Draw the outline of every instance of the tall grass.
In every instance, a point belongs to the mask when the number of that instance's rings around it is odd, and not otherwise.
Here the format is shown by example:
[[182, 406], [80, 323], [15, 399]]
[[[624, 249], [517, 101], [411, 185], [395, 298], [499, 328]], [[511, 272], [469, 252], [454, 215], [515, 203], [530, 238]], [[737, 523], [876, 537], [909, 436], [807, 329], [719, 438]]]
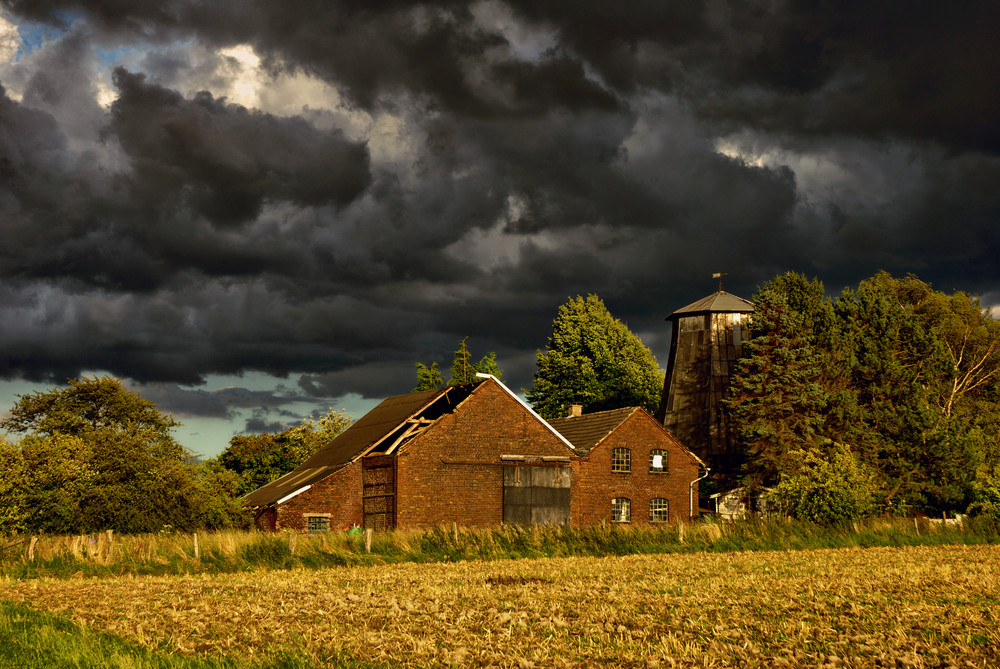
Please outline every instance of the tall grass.
[[691, 524], [635, 527], [611, 524], [581, 528], [506, 525], [490, 529], [436, 527], [422, 531], [399, 531], [374, 534], [371, 552], [366, 552], [362, 535], [336, 532], [308, 535], [290, 533], [222, 532], [196, 535], [184, 534], [41, 536], [33, 547], [33, 559], [29, 559], [28, 541], [0, 550], [0, 576], [15, 578], [190, 574], [391, 563], [513, 559], [527, 557], [596, 556], [658, 553], [793, 550], [820, 548], [1000, 543], [1000, 525], [995, 521], [968, 518], [962, 526], [951, 527], [925, 519], [868, 519], [851, 525], [827, 527], [804, 522], [757, 518], [736, 522], [699, 522]]

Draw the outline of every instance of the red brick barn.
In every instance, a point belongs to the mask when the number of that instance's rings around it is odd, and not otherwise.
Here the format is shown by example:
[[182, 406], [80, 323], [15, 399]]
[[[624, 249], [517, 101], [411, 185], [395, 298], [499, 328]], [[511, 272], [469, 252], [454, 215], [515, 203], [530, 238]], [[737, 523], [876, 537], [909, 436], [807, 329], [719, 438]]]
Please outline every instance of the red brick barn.
[[502, 384], [492, 377], [484, 381], [388, 398], [290, 473], [244, 497], [244, 502], [255, 510], [258, 528], [320, 531], [358, 525], [377, 529], [422, 527], [454, 522], [464, 526], [486, 526], [509, 522], [568, 523], [571, 518], [571, 491], [574, 453], [571, 444]]
[[698, 491], [697, 480], [704, 463], [669, 433], [664, 427], [642, 408], [633, 407], [579, 415], [579, 405], [574, 405], [573, 411], [576, 415], [550, 421], [551, 425], [571, 442], [579, 456], [574, 462], [572, 513], [572, 523], [579, 526], [605, 521], [641, 524], [687, 520], [697, 509]]

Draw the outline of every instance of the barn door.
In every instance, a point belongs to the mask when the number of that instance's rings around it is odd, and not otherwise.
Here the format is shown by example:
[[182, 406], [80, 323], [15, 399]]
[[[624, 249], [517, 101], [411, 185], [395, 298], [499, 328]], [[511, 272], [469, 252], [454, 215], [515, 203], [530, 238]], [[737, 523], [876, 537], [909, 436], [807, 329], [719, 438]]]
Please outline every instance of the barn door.
[[530, 524], [570, 524], [570, 503], [571, 471], [570, 467], [548, 466], [526, 466], [520, 465], [504, 465], [504, 499], [503, 520], [507, 523]]
[[363, 512], [363, 527], [375, 530], [395, 529], [396, 523], [396, 459], [392, 456], [377, 456], [362, 458]]

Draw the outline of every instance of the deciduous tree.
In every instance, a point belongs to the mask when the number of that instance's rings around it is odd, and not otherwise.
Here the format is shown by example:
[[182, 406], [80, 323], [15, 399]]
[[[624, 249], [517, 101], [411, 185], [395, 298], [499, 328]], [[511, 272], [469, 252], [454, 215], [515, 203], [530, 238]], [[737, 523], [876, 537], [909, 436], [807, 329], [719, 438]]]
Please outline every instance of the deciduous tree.
[[541, 416], [548, 419], [565, 416], [570, 404], [579, 403], [589, 412], [639, 405], [655, 413], [664, 378], [652, 352], [624, 323], [611, 315], [601, 299], [595, 295], [572, 298], [559, 308], [545, 351], [538, 350], [534, 386], [527, 391], [527, 399]]

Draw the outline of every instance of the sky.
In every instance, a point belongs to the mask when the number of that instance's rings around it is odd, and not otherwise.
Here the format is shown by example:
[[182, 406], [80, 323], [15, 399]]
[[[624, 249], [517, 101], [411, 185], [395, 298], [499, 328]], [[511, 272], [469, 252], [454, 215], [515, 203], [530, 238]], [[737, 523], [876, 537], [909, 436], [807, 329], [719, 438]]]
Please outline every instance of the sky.
[[494, 350], [508, 386], [527, 389], [559, 306], [575, 295], [597, 294], [666, 364], [667, 314], [716, 290], [713, 273], [726, 272], [726, 290], [748, 298], [762, 281], [789, 270], [820, 278], [832, 294], [883, 269], [900, 276], [911, 272], [941, 290], [977, 293], [986, 305], [1000, 304], [1000, 4], [991, 0], [946, 3], [738, 1], [433, 2], [274, 0], [0, 0], [0, 415], [25, 394], [83, 376], [112, 374], [184, 423], [176, 435], [193, 452], [214, 456], [237, 433], [279, 430], [336, 407], [361, 415], [382, 398], [413, 389], [416, 362], [450, 364], [452, 352], [466, 335], [475, 358]]

